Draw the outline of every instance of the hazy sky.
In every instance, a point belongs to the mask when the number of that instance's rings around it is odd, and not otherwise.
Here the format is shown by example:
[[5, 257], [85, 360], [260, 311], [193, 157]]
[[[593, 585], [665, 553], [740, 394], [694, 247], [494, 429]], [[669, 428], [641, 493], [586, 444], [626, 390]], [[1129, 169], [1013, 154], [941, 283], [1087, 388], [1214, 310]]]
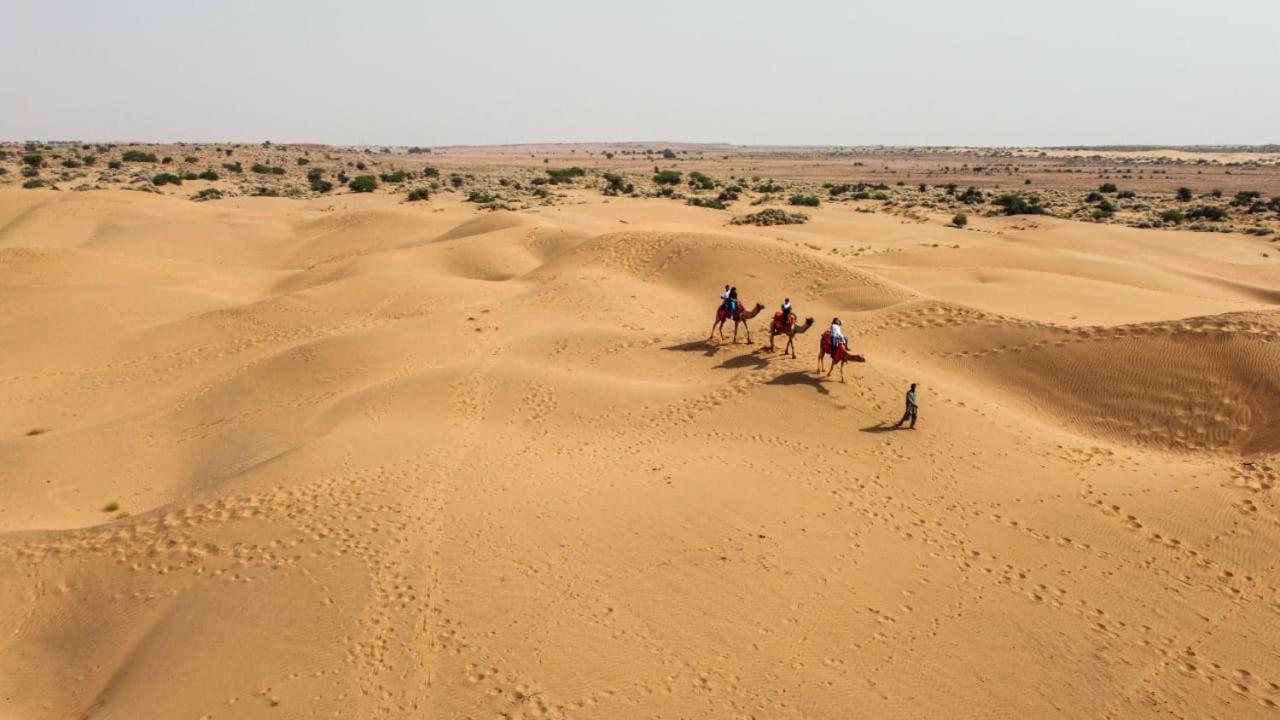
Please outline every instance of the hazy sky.
[[557, 141], [679, 140], [767, 144], [957, 144], [1280, 143], [1280, 0], [1083, 0], [751, 1], [688, 0], [489, 2], [410, 0], [366, 1], [0, 0], [7, 57], [0, 71], [0, 139], [315, 141], [344, 144], [476, 144]]

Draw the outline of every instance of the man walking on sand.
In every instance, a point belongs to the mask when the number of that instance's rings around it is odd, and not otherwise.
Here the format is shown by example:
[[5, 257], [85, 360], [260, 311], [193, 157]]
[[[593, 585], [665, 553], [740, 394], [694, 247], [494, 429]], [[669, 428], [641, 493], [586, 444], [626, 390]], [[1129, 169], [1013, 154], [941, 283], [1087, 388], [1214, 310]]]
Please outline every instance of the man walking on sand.
[[912, 383], [906, 394], [906, 407], [903, 417], [892, 427], [896, 428], [901, 427], [909, 418], [910, 422], [910, 429], [914, 429], [917, 419], [918, 409], [916, 391], [917, 384]]

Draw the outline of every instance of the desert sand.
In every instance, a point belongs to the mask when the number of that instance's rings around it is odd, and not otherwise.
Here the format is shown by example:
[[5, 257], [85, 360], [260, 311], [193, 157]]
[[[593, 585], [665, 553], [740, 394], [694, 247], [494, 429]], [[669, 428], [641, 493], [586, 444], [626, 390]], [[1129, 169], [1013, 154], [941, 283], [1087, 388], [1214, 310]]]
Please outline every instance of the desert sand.
[[[966, 229], [950, 228], [951, 214], [898, 215], [823, 204], [803, 226], [731, 226], [731, 212], [571, 188], [559, 204], [488, 211], [444, 191], [419, 204], [385, 193], [192, 201], [178, 195], [110, 189], [70, 192], [0, 188], [0, 718], [563, 718], [1276, 717], [1280, 692], [1280, 263], [1268, 238], [1021, 217], [970, 216]], [[749, 324], [751, 343], [706, 338], [725, 282], [768, 309]], [[827, 378], [817, 372], [818, 335], [837, 315], [866, 361]], [[767, 318], [786, 295], [815, 328], [796, 338], [797, 358], [767, 351]], [[920, 383], [918, 429], [894, 430], [909, 383]]]

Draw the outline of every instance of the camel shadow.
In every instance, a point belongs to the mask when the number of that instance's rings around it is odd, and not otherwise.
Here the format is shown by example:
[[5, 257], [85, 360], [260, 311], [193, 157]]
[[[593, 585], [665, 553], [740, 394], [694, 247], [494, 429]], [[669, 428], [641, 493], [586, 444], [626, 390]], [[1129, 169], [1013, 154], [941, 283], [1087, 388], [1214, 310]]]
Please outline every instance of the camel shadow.
[[708, 357], [712, 357], [719, 353], [722, 345], [709, 340], [702, 339], [678, 344], [665, 347], [663, 350], [679, 352], [702, 352]]
[[769, 381], [767, 384], [785, 386], [806, 385], [815, 388], [820, 394], [827, 395], [831, 394], [830, 390], [825, 387], [824, 378], [815, 377], [811, 374], [805, 371], [795, 371], [782, 374]]
[[721, 363], [717, 367], [723, 369], [736, 369], [749, 367], [760, 369], [768, 366], [769, 362], [768, 358], [764, 356], [761, 350], [758, 349], [749, 354], [736, 356]]

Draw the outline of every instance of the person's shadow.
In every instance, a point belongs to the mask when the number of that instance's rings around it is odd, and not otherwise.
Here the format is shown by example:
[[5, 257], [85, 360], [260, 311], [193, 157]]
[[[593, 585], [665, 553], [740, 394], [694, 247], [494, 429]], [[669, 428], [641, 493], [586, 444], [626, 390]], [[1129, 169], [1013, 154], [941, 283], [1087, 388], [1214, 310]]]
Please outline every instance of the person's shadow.
[[861, 428], [860, 431], [870, 433], [879, 433], [899, 431], [906, 428], [899, 426], [888, 425], [882, 421], [872, 426]]

